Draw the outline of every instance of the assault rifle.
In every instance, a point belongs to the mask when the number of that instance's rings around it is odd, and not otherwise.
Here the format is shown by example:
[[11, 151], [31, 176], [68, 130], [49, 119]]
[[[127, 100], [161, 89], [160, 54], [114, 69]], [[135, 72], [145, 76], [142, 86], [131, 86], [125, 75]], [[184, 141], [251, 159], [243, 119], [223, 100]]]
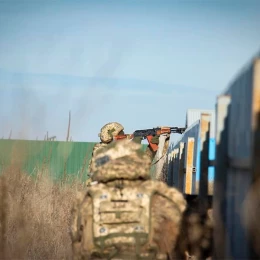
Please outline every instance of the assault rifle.
[[155, 151], [158, 149], [158, 145], [156, 144], [151, 143], [151, 141], [154, 136], [158, 136], [164, 134], [168, 134], [175, 133], [182, 134], [185, 132], [186, 128], [172, 127], [156, 127], [156, 128], [140, 130], [136, 130], [133, 134], [129, 134], [119, 135], [114, 137], [114, 140], [119, 140], [127, 138], [128, 139], [132, 139], [136, 137], [141, 137], [143, 141], [143, 139], [147, 139], [149, 144], [153, 151]]

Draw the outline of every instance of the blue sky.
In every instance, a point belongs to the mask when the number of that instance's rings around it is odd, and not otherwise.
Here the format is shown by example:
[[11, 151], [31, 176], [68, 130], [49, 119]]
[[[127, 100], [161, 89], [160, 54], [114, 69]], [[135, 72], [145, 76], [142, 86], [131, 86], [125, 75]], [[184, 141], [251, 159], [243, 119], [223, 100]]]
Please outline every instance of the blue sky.
[[140, 1], [105, 1], [101, 0], [89, 1], [0, 1], [0, 137], [8, 137], [11, 128], [13, 138], [43, 139], [47, 130], [50, 135], [56, 135], [59, 140], [64, 140], [66, 136], [69, 109], [72, 114], [71, 134], [74, 141], [98, 141], [98, 132], [105, 123], [117, 120], [125, 126], [125, 131], [129, 133], [136, 129], [149, 128], [161, 125], [184, 126], [186, 109], [190, 108], [213, 109], [217, 95], [222, 92], [243, 66], [259, 51], [260, 43], [260, 1], [247, 0], [191, 1]]

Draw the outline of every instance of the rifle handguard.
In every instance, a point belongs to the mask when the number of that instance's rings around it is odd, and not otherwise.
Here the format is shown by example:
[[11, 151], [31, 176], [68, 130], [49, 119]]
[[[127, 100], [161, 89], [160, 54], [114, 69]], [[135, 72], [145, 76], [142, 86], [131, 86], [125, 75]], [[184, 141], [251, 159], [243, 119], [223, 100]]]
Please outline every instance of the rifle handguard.
[[161, 127], [156, 133], [158, 134], [156, 135], [166, 134], [170, 134], [171, 132], [171, 128], [169, 127]]

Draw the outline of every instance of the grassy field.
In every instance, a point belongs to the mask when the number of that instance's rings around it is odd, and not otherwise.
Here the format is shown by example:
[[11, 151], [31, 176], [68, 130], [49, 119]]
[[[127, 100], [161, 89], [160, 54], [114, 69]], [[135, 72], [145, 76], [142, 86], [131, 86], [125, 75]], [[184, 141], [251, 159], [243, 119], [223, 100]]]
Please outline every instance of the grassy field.
[[[54, 182], [48, 170], [39, 170], [35, 176], [30, 175], [26, 172], [22, 172], [18, 166], [10, 166], [3, 171], [0, 176], [0, 259], [57, 259], [72, 259], [72, 252], [70, 234], [70, 226], [71, 210], [73, 202], [79, 192], [84, 189], [84, 185], [75, 178], [74, 180], [67, 178]], [[212, 183], [209, 188], [212, 190]]]
[[27, 174], [20, 171], [19, 168], [9, 167], [0, 175], [0, 199], [0, 251], [1, 259], [71, 259], [71, 243], [69, 233], [69, 225], [71, 213], [71, 205], [78, 191], [83, 190], [83, 185], [75, 181], [69, 184], [65, 182], [53, 183], [46, 172], [38, 172], [36, 180]]

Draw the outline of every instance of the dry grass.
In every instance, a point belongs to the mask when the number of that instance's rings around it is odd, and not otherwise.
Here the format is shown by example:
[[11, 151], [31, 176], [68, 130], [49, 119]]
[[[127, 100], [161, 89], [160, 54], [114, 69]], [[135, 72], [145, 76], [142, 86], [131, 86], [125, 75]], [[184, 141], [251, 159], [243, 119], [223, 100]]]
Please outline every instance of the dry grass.
[[71, 247], [71, 242], [69, 232], [69, 227], [71, 212], [71, 206], [78, 190], [83, 190], [83, 185], [75, 183], [68, 184], [64, 183], [58, 183], [54, 184], [46, 174], [38, 174], [37, 179], [34, 179], [27, 174], [23, 173], [13, 167], [9, 167], [0, 177], [0, 193], [1, 197], [0, 204], [0, 235], [1, 243], [0, 251], [1, 259], [71, 259], [72, 254]]
[[53, 183], [46, 172], [39, 171], [35, 179], [27, 174], [20, 171], [18, 167], [8, 167], [0, 177], [0, 259], [72, 259], [72, 254], [71, 241], [69, 231], [70, 227], [71, 207], [78, 191], [81, 191], [84, 187], [80, 183], [74, 182], [69, 184], [66, 180], [62, 183]]

